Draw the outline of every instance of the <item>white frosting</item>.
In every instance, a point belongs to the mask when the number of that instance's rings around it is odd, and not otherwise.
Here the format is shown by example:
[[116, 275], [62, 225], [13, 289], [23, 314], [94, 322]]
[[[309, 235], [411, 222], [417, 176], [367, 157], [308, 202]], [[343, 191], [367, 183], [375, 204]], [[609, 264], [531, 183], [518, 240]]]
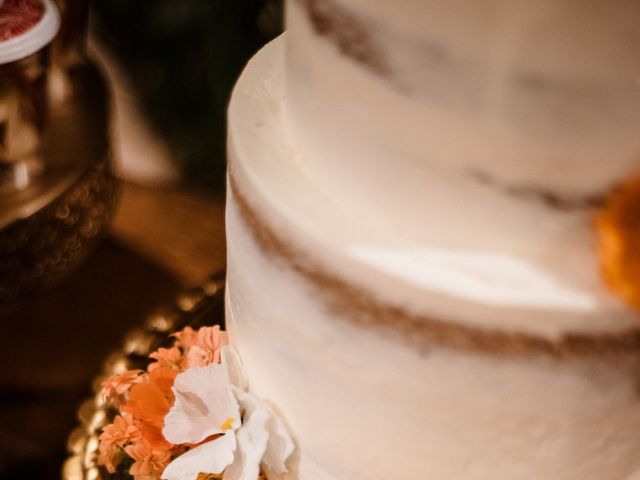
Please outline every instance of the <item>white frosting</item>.
[[[477, 326], [528, 332], [555, 338], [567, 332], [619, 331], [637, 325], [637, 317], [602, 286], [598, 270], [590, 212], [558, 212], [535, 203], [514, 201], [490, 188], [471, 184], [462, 189], [452, 177], [451, 184], [440, 178], [423, 193], [427, 198], [437, 190], [444, 196], [462, 197], [456, 201], [503, 230], [500, 235], [487, 230], [480, 224], [472, 226], [453, 217], [446, 202], [424, 201], [421, 224], [433, 228], [422, 239], [408, 226], [386, 221], [380, 210], [388, 198], [372, 197], [367, 209], [323, 189], [306, 165], [306, 150], [287, 135], [284, 117], [283, 49], [285, 41], [281, 38], [264, 49], [252, 62], [239, 81], [230, 106], [229, 152], [234, 177], [247, 200], [262, 220], [303, 255], [310, 264], [361, 288], [380, 301], [400, 306], [414, 313]], [[525, 231], [527, 244], [525, 248], [504, 233], [510, 229]]]
[[[384, 77], [341, 53], [331, 41], [314, 33], [299, 3], [288, 2], [289, 33], [268, 45], [252, 60], [238, 82], [229, 107], [229, 157], [234, 184], [259, 221], [288, 245], [299, 261], [357, 287], [375, 301], [398, 306], [412, 313], [483, 329], [525, 333], [553, 340], [569, 333], [593, 334], [621, 332], [637, 326], [638, 317], [601, 286], [590, 209], [553, 210], [539, 200], [506, 192], [512, 186], [548, 188], [551, 193], [572, 198], [601, 192], [633, 170], [640, 145], [635, 129], [640, 122], [639, 68], [637, 27], [640, 4], [627, 2], [617, 10], [595, 0], [579, 10], [566, 2], [455, 1], [444, 5], [430, 0], [334, 0], [374, 28], [376, 45], [385, 49], [390, 74]], [[299, 459], [290, 478], [305, 480], [400, 478], [496, 479], [624, 479], [640, 468], [640, 406], [634, 355], [592, 359], [500, 358], [436, 348], [427, 352], [349, 322], [348, 313], [330, 310], [321, 289], [291, 269], [291, 265], [259, 246], [231, 194], [227, 208], [228, 262], [227, 321], [231, 339], [243, 358], [254, 391], [271, 401], [286, 418], [298, 444]], [[432, 79], [433, 67], [415, 67], [421, 49], [432, 40], [452, 51], [460, 67]], [[521, 72], [552, 82], [541, 94], [514, 86], [510, 81]], [[485, 184], [474, 176], [477, 168], [493, 180]], [[560, 35], [558, 25], [567, 26], [566, 36]], [[495, 51], [502, 44], [513, 50]]]
[[624, 358], [599, 365], [561, 360], [492, 358], [436, 349], [420, 354], [416, 349], [357, 326], [326, 310], [322, 295], [280, 262], [274, 262], [254, 241], [231, 196], [227, 212], [228, 243], [227, 326], [232, 344], [239, 350], [250, 379], [250, 388], [277, 407], [297, 441], [298, 457], [287, 480], [350, 480], [444, 478], [453, 480], [510, 479], [621, 480], [640, 467], [640, 404], [636, 390], [637, 370]]
[[[437, 280], [443, 290], [457, 292], [462, 298], [494, 297], [496, 283], [513, 273], [513, 288], [539, 288], [517, 272], [531, 271], [547, 285], [578, 283], [565, 298], [584, 298], [580, 291], [595, 288], [599, 281], [594, 252], [591, 212], [585, 209], [571, 212], [552, 211], [540, 200], [524, 193], [513, 195], [508, 189], [540, 190], [571, 200], [602, 194], [640, 166], [640, 66], [639, 3], [626, 2], [624, 8], [606, 6], [610, 3], [596, 0], [577, 10], [565, 2], [509, 2], [501, 0], [439, 2], [340, 1], [329, 2], [352, 9], [359, 21], [372, 29], [371, 41], [388, 64], [388, 76], [382, 76], [342, 53], [331, 39], [317, 35], [298, 1], [289, 1], [285, 107], [289, 138], [300, 166], [321, 192], [350, 208], [353, 219], [362, 219], [393, 237], [401, 255], [428, 245], [456, 260], [449, 267], [457, 271], [461, 256], [506, 255], [506, 264], [528, 263], [514, 269], [498, 269], [492, 261], [480, 273], [476, 260], [472, 275], [490, 280], [485, 289], [464, 289], [460, 282], [449, 284], [438, 267]], [[419, 276], [437, 271], [420, 252], [415, 258]]]

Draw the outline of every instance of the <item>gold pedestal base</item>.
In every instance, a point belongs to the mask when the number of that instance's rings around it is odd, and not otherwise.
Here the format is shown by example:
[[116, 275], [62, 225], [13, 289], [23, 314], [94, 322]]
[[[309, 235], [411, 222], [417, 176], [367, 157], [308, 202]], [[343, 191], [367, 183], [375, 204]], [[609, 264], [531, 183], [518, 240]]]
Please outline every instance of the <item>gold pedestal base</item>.
[[61, 195], [42, 209], [25, 219], [14, 222], [0, 231], [0, 302], [10, 301], [17, 297], [20, 293], [51, 285], [79, 264], [89, 252], [103, 228], [109, 223], [114, 209], [118, 183], [112, 174], [108, 157], [104, 157], [89, 168]]
[[92, 63], [84, 62], [63, 73], [67, 92], [57, 103], [52, 100], [51, 114], [41, 141], [39, 159], [44, 167], [42, 174], [33, 178], [24, 188], [0, 192], [0, 304], [15, 299], [20, 293], [49, 285], [59, 279], [82, 261], [99, 234], [109, 222], [116, 204], [117, 184], [111, 170], [108, 130], [108, 92], [102, 76]]

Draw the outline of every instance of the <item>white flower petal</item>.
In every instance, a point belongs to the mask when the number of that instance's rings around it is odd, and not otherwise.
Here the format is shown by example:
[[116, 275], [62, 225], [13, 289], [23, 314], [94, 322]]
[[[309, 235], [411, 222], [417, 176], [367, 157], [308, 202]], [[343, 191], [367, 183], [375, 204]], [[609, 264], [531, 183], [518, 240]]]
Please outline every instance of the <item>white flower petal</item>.
[[237, 389], [233, 390], [245, 412], [243, 424], [236, 432], [237, 440], [237, 449], [234, 462], [225, 470], [224, 480], [256, 480], [260, 470], [260, 464], [266, 449], [269, 435], [267, 428], [270, 413], [260, 399], [254, 395]]
[[295, 445], [289, 433], [281, 419], [270, 410], [271, 415], [266, 426], [269, 432], [267, 447], [263, 458], [263, 462], [269, 470], [275, 473], [283, 473], [287, 472], [286, 461], [294, 451]]
[[221, 350], [221, 363], [226, 367], [231, 384], [243, 390], [248, 390], [248, 379], [245, 370], [238, 353], [233, 347], [225, 346]]
[[219, 364], [211, 364], [204, 367], [193, 367], [176, 376], [172, 390], [175, 394], [175, 402], [164, 420], [163, 434], [167, 440], [175, 444], [192, 443], [199, 443], [211, 435], [237, 429], [241, 425], [239, 406], [232, 392], [226, 368]]
[[232, 431], [216, 439], [199, 446], [187, 452], [173, 460], [165, 469], [161, 476], [162, 480], [195, 480], [200, 473], [220, 473], [233, 461], [236, 448], [236, 440], [235, 433]]

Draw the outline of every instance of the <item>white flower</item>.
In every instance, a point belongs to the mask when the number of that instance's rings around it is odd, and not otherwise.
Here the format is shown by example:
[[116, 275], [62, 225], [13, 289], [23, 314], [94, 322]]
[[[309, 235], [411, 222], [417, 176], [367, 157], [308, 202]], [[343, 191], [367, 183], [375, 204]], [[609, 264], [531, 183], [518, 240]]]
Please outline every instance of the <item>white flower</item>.
[[175, 403], [165, 418], [163, 434], [167, 440], [175, 444], [198, 443], [215, 434], [222, 434], [217, 438], [190, 450], [170, 463], [161, 475], [163, 480], [193, 480], [201, 473], [224, 473], [225, 480], [254, 480], [258, 478], [261, 462], [273, 473], [283, 473], [287, 471], [285, 463], [295, 447], [293, 442], [281, 421], [260, 398], [247, 391], [247, 380], [236, 351], [230, 347], [223, 347], [221, 354], [221, 363], [191, 368], [177, 376], [174, 383]]

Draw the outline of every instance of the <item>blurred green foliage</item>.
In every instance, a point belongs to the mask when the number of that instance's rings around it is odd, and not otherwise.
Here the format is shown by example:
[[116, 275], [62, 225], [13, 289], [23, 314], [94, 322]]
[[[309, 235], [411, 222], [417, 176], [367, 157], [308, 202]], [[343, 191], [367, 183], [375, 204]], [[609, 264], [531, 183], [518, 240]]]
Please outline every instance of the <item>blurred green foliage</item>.
[[232, 87], [248, 59], [264, 44], [281, 32], [282, 5], [280, 1], [260, 0], [93, 0], [94, 27], [98, 35], [115, 54], [129, 74], [143, 106], [156, 129], [165, 138], [188, 182], [220, 191], [224, 188], [226, 118], [226, 108]]

